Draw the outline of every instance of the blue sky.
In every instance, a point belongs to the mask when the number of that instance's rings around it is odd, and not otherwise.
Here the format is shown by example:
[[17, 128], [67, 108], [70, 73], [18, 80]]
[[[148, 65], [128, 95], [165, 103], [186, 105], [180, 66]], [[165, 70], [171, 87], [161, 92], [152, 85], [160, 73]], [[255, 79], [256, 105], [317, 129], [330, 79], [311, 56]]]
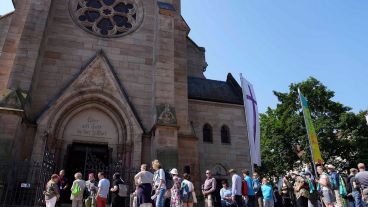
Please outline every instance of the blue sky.
[[259, 105], [259, 111], [264, 112], [268, 106], [275, 107], [278, 102], [271, 90], [287, 92], [290, 83], [303, 81], [312, 75], [336, 93], [335, 100], [352, 107], [355, 112], [368, 109], [368, 1], [358, 0], [354, 1], [338, 0], [331, 1], [323, 0], [280, 0], [276, 1], [266, 0], [182, 0], [182, 14], [192, 29], [189, 36], [201, 46], [205, 46], [208, 65], [206, 78], [225, 80], [227, 72], [231, 72], [239, 81], [239, 72], [243, 74], [254, 86]]
[[[266, 0], [182, 0], [182, 14], [191, 28], [190, 36], [197, 44], [206, 48], [207, 61], [209, 65], [205, 74], [207, 78], [221, 80], [225, 80], [229, 71], [239, 80], [239, 74], [243, 73], [246, 78], [253, 83], [258, 101], [260, 112], [264, 112], [268, 106], [275, 107], [278, 102], [271, 90], [286, 92], [290, 83], [303, 81], [310, 76], [317, 78], [330, 89], [336, 92], [335, 100], [352, 107], [355, 112], [368, 108], [368, 7], [368, 1], [360, 0], [353, 1], [339, 0], [330, 1], [324, 0], [280, 0], [276, 1]], [[0, 15], [13, 10], [11, 0], [1, 0]]]

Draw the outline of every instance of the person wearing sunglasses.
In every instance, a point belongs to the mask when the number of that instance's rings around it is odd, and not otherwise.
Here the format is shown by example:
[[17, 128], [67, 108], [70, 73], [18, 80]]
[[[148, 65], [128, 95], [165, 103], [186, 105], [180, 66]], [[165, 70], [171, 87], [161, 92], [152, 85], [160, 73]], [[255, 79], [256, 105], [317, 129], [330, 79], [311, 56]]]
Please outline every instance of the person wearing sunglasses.
[[205, 199], [205, 207], [213, 207], [214, 205], [214, 198], [213, 193], [215, 192], [216, 188], [216, 180], [213, 176], [212, 178], [212, 174], [210, 170], [206, 170], [206, 179], [203, 185], [202, 186], [202, 194], [204, 195]]

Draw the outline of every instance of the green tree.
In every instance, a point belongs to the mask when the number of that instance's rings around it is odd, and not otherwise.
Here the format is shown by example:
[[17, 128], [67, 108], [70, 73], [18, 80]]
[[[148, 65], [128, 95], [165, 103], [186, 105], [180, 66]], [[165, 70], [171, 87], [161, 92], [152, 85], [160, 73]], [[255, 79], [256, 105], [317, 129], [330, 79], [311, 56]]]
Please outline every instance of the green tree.
[[[363, 112], [358, 114], [350, 112], [351, 108], [333, 100], [334, 92], [330, 90], [315, 78], [311, 77], [300, 83], [294, 83], [289, 86], [289, 92], [285, 93], [273, 91], [279, 102], [275, 109], [268, 108], [266, 112], [260, 116], [261, 128], [261, 135], [262, 171], [270, 175], [278, 175], [299, 166], [304, 162], [308, 162], [309, 145], [302, 111], [298, 95], [298, 87], [308, 100], [312, 117], [318, 138], [323, 158], [326, 162], [337, 164], [351, 165], [356, 163], [344, 163], [344, 160], [367, 160], [367, 150], [363, 145], [367, 146], [368, 142], [367, 136], [368, 128], [365, 121]], [[304, 156], [298, 157], [295, 150], [298, 146], [306, 152]]]
[[349, 161], [350, 166], [356, 166], [359, 162], [368, 163], [368, 129], [365, 117], [365, 114], [367, 114], [367, 111], [362, 111], [357, 114], [351, 112], [349, 113], [345, 113], [340, 116], [340, 121], [338, 125], [339, 133], [339, 138], [346, 140], [350, 144], [352, 151], [350, 155]]

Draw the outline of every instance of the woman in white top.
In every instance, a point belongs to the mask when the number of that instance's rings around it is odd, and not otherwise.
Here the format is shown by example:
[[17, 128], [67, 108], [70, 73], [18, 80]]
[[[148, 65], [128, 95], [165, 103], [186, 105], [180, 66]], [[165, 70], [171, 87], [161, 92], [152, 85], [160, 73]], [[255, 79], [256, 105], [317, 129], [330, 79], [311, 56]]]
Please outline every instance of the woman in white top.
[[164, 195], [166, 191], [165, 178], [165, 173], [161, 166], [160, 162], [158, 160], [154, 160], [152, 163], [152, 167], [155, 171], [153, 179], [155, 194], [155, 207], [164, 207]]
[[152, 203], [151, 195], [152, 189], [152, 185], [153, 175], [151, 172], [147, 171], [147, 164], [142, 164], [141, 167], [141, 171], [134, 176], [135, 183], [137, 187], [136, 193], [137, 195], [137, 206], [139, 206], [143, 204], [145, 206], [150, 206]]

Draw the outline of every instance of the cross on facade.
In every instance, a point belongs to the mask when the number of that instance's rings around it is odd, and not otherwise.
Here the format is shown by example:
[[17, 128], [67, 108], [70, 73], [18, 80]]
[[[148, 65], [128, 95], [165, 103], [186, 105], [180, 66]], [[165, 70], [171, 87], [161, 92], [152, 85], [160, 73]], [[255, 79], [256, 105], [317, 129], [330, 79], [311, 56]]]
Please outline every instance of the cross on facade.
[[254, 132], [253, 130], [254, 144], [256, 140], [256, 128], [257, 130], [256, 121], [256, 111], [257, 101], [254, 99], [251, 88], [248, 84], [248, 90], [249, 88], [250, 95], [246, 95], [246, 98], [252, 102], [253, 112], [253, 128]]

